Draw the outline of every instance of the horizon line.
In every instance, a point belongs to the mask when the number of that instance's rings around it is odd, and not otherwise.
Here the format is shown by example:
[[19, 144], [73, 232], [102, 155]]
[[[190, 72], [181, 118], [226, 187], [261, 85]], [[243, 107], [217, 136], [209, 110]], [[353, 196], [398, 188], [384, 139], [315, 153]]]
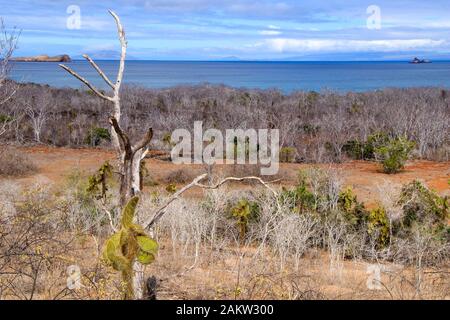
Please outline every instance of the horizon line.
[[[222, 59], [126, 59], [126, 61], [159, 62], [409, 62], [412, 60], [388, 60], [390, 59], [382, 60], [291, 60], [287, 59], [285, 60], [255, 59], [256, 60], [248, 59], [238, 59], [234, 60]], [[447, 59], [430, 59], [431, 62], [450, 62], [450, 57]], [[94, 60], [99, 61], [120, 61], [120, 59], [97, 59], [93, 58]], [[85, 59], [79, 58], [73, 58], [72, 61], [86, 61]], [[14, 62], [20, 62], [22, 61], [17, 61], [11, 60]]]

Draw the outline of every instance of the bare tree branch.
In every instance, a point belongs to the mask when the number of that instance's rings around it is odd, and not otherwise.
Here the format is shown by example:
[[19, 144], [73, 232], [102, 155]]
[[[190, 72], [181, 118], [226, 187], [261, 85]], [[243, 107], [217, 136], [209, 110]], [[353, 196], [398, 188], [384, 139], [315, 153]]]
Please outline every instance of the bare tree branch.
[[153, 136], [153, 132], [152, 128], [149, 128], [149, 129], [143, 138], [135, 144], [132, 148], [132, 152], [133, 154], [137, 151], [142, 149], [147, 146], [150, 142]]
[[121, 54], [119, 68], [116, 82], [115, 89], [118, 93], [120, 86], [122, 82], [125, 65], [126, 52], [127, 48], [127, 42], [125, 36], [125, 32], [121, 23], [120, 19], [117, 15], [116, 13], [109, 9], [109, 13], [112, 15], [116, 22], [118, 33], [119, 38], [121, 45]]
[[[2, 18], [0, 16], [0, 106], [5, 104], [16, 94], [18, 85], [13, 83], [12, 81], [7, 81], [8, 76], [11, 67], [10, 62], [14, 51], [17, 47], [17, 42], [21, 32], [14, 28], [13, 31], [9, 32], [3, 22]], [[3, 116], [7, 116], [2, 120], [0, 120], [0, 136], [1, 136], [11, 129], [14, 123], [18, 121], [22, 117], [16, 105], [9, 108], [1, 108]]]
[[[121, 207], [125, 206], [126, 202], [133, 196], [140, 193], [141, 184], [140, 165], [142, 160], [148, 152], [147, 146], [153, 136], [153, 130], [149, 129], [144, 137], [136, 144], [132, 146], [127, 135], [120, 126], [121, 112], [120, 90], [123, 78], [127, 47], [127, 43], [124, 30], [119, 18], [113, 11], [109, 10], [116, 22], [118, 35], [121, 46], [121, 53], [116, 82], [114, 85], [96, 63], [87, 55], [83, 56], [93, 67], [103, 79], [113, 90], [113, 97], [106, 96], [93, 86], [85, 79], [65, 65], [59, 65], [64, 69], [86, 85], [98, 96], [113, 103], [114, 107], [111, 118], [109, 116], [109, 122], [112, 128], [111, 132], [112, 142], [116, 150], [120, 169], [120, 203]], [[134, 297], [138, 299], [142, 298], [143, 294], [143, 267], [135, 260], [133, 268], [134, 272], [133, 277], [133, 283]], [[106, 210], [111, 222], [111, 216]]]
[[112, 98], [103, 94], [96, 88], [87, 81], [86, 79], [79, 75], [74, 71], [70, 68], [62, 64], [60, 64], [58, 65], [76, 78], [82, 82], [88, 87], [97, 95], [103, 99], [109, 101], [114, 102], [114, 98]]
[[278, 181], [280, 180], [269, 181], [271, 182], [266, 182], [260, 178], [252, 176], [247, 176], [249, 177], [240, 177], [242, 178], [234, 177], [228, 177], [216, 184], [211, 186], [212, 185], [197, 184], [197, 186], [202, 188], [205, 189], [217, 189], [224, 184], [231, 181], [236, 181], [241, 182], [247, 180], [252, 180], [256, 181], [260, 183], [265, 187], [272, 192], [274, 196], [278, 196], [278, 193], [272, 188], [267, 184], [269, 183], [273, 183]]
[[105, 204], [102, 200], [101, 206], [103, 211], [107, 214], [110, 223], [111, 229], [112, 227], [113, 232], [117, 232], [118, 230], [114, 225], [114, 224], [111, 212], [107, 209]]
[[110, 87], [114, 90], [115, 88], [115, 86], [106, 75], [100, 68], [87, 54], [83, 54], [83, 56], [91, 65], [98, 73]]
[[192, 182], [176, 192], [155, 212], [154, 216], [145, 223], [144, 224], [144, 228], [147, 229], [153, 226], [165, 213], [165, 209], [182, 194], [186, 191], [193, 187], [197, 186], [199, 182], [207, 177], [207, 174], [203, 174], [195, 178]]
[[194, 179], [193, 181], [176, 192], [158, 209], [156, 211], [152, 218], [151, 218], [146, 222], [144, 224], [145, 229], [151, 228], [154, 224], [160, 220], [162, 216], [167, 212], [164, 210], [182, 194], [188, 190], [194, 187], [199, 187], [203, 189], [216, 189], [228, 182], [233, 181], [238, 181], [253, 180], [258, 182], [271, 191], [275, 197], [278, 197], [278, 193], [272, 188], [267, 184], [269, 183], [264, 181], [260, 178], [251, 176], [239, 178], [235, 177], [228, 177], [222, 180], [218, 183], [214, 185], [210, 186], [199, 183], [206, 178], [207, 178], [208, 174], [202, 174]]
[[113, 128], [119, 139], [120, 147], [124, 152], [128, 152], [127, 151], [131, 154], [132, 153], [131, 146], [129, 139], [127, 135], [121, 128], [116, 118], [114, 117], [110, 117], [109, 120], [110, 123]]

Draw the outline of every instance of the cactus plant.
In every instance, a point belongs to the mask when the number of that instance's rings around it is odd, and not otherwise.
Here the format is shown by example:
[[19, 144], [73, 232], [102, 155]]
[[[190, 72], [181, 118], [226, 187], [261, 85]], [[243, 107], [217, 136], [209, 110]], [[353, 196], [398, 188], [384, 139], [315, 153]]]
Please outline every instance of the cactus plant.
[[107, 181], [112, 175], [112, 167], [107, 160], [99, 169], [95, 174], [90, 177], [89, 176], [88, 185], [86, 189], [87, 193], [88, 193], [94, 196], [98, 199], [106, 199], [106, 194], [108, 190]]
[[240, 199], [231, 209], [231, 216], [236, 219], [236, 223], [238, 227], [239, 231], [239, 237], [241, 241], [244, 240], [248, 227], [250, 220], [257, 219], [260, 210], [257, 203], [248, 201], [247, 199]]
[[145, 232], [143, 227], [137, 224], [133, 223], [136, 207], [140, 197], [133, 197], [124, 208], [122, 212], [121, 229], [115, 233], [106, 241], [103, 252], [103, 259], [116, 270], [122, 272], [122, 279], [124, 286], [124, 299], [133, 299], [133, 263], [137, 261], [142, 264], [146, 265], [153, 262], [158, 249], [158, 245], [156, 241], [149, 237]]

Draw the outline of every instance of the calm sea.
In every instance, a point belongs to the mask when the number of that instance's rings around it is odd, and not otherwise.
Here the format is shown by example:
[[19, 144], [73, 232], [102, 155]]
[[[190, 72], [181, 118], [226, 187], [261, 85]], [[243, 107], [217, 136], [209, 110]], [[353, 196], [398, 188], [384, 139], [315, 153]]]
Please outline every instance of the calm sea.
[[[430, 64], [411, 65], [406, 62], [197, 62], [127, 61], [124, 81], [128, 84], [136, 84], [152, 88], [163, 88], [177, 85], [210, 83], [215, 84], [223, 84], [234, 87], [259, 88], [277, 88], [287, 93], [296, 90], [319, 90], [328, 89], [342, 92], [349, 91], [364, 91], [380, 89], [388, 87], [423, 87], [436, 86], [450, 88], [450, 62], [434, 62]], [[58, 87], [81, 88], [80, 83], [59, 67], [57, 63], [30, 63], [16, 62], [13, 67], [12, 78], [19, 81], [40, 83]], [[107, 88], [104, 83], [86, 61], [75, 61], [67, 64], [100, 88]], [[97, 61], [109, 77], [114, 78], [118, 64], [117, 61]]]

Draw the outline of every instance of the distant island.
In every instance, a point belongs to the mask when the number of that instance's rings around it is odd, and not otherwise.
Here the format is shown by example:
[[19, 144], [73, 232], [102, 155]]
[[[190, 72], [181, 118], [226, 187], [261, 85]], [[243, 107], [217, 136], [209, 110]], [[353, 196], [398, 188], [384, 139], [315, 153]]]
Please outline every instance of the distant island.
[[414, 59], [409, 62], [409, 63], [414, 64], [430, 63], [432, 62], [429, 60], [422, 59], [424, 60], [422, 60], [416, 57]]
[[72, 60], [69, 55], [65, 54], [64, 55], [60, 55], [51, 57], [47, 55], [41, 55], [29, 57], [17, 57], [12, 59], [13, 61], [24, 62], [71, 62]]

